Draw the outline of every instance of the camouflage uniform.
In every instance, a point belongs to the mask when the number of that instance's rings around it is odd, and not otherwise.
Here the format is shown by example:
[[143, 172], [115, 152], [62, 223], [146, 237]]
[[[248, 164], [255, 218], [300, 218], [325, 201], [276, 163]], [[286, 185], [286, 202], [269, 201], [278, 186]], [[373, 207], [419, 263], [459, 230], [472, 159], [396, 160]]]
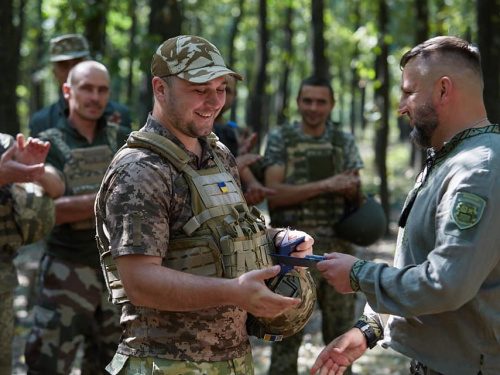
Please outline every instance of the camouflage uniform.
[[[196, 311], [179, 312], [162, 311], [146, 307], [135, 306], [128, 302], [122, 307], [122, 324], [124, 331], [114, 359], [107, 369], [112, 374], [137, 374], [136, 366], [154, 367], [160, 366], [165, 373], [184, 373], [225, 374], [253, 374], [253, 366], [250, 355], [251, 350], [245, 326], [247, 313], [235, 305], [220, 306]], [[190, 190], [182, 176], [172, 164], [155, 153], [143, 148], [127, 148], [117, 153], [118, 161], [112, 163], [108, 172], [113, 180], [112, 189], [98, 193], [106, 197], [106, 227], [109, 233], [111, 251], [114, 257], [132, 254], [144, 254], [163, 257], [166, 263], [171, 238], [185, 237], [183, 227], [193, 216]], [[194, 154], [187, 151], [183, 144], [163, 126], [150, 116], [141, 131], [155, 133], [172, 141], [190, 156], [189, 165], [195, 169], [206, 170], [215, 166], [213, 152], [238, 184], [239, 178], [235, 161], [225, 146], [219, 142], [213, 150], [205, 138], [199, 138], [203, 148], [200, 164]], [[140, 233], [136, 229], [140, 219]], [[96, 206], [98, 216], [101, 209]]]
[[[276, 165], [285, 167], [285, 184], [301, 184], [326, 178], [347, 170], [357, 170], [364, 167], [353, 136], [338, 129], [339, 125], [328, 121], [323, 137], [315, 139], [305, 135], [297, 124], [285, 126], [270, 133], [263, 162], [263, 168]], [[294, 206], [279, 207], [270, 211], [272, 226], [277, 227], [291, 226], [307, 232], [315, 239], [314, 250], [316, 254], [322, 255], [326, 252], [336, 251], [351, 254], [355, 251], [351, 244], [336, 237], [333, 226], [343, 215], [345, 202], [342, 196], [334, 193], [326, 193]], [[318, 304], [322, 313], [322, 328], [323, 340], [327, 343], [350, 328], [354, 319], [354, 295], [343, 295], [336, 292], [325, 280], [317, 270], [310, 270], [316, 282]], [[303, 336], [302, 331], [273, 345], [270, 374], [296, 374], [298, 353]]]
[[[119, 325], [119, 310], [107, 300], [107, 292], [104, 285], [96, 249], [93, 219], [81, 222], [62, 224], [55, 227], [47, 238], [47, 247], [41, 262], [39, 298], [34, 309], [34, 325], [28, 339], [25, 354], [30, 374], [66, 374], [70, 372], [77, 348], [84, 338], [87, 344], [85, 358], [88, 362], [82, 363], [82, 374], [96, 374], [104, 372], [104, 367], [112, 357], [121, 332]], [[126, 139], [127, 129], [119, 128], [115, 125], [107, 125], [102, 117], [98, 122], [92, 145], [64, 118], [59, 121], [58, 127], [42, 133], [52, 144], [46, 162], [59, 170], [64, 176], [66, 184], [66, 195], [76, 195], [97, 192], [105, 171], [115, 151]]]
[[[14, 221], [13, 204], [13, 199], [10, 190], [10, 184], [4, 186], [0, 187], [0, 354], [0, 374], [11, 374], [12, 347], [12, 343], [14, 328], [13, 302], [14, 291], [18, 284], [16, 271], [13, 261], [16, 251], [22, 244], [21, 236], [18, 232]], [[11, 146], [14, 144], [14, 139], [10, 136], [4, 134], [0, 134], [0, 156]]]

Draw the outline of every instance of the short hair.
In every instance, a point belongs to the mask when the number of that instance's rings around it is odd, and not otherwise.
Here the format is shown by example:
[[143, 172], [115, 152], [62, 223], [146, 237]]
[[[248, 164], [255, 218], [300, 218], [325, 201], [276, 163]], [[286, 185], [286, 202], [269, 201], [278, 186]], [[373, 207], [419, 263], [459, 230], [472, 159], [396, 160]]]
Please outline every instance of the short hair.
[[299, 99], [302, 91], [303, 86], [313, 86], [326, 87], [329, 91], [331, 100], [334, 102], [335, 101], [334, 96], [334, 92], [332, 87], [328, 80], [324, 78], [317, 76], [311, 76], [307, 78], [306, 78], [301, 82], [297, 97], [297, 99]]
[[400, 61], [400, 68], [403, 69], [412, 58], [419, 57], [425, 60], [430, 57], [441, 54], [453, 55], [468, 66], [468, 67], [477, 72], [480, 77], [482, 77], [481, 62], [480, 52], [477, 47], [462, 39], [450, 36], [441, 36], [439, 37], [432, 38], [414, 47], [403, 55]]
[[76, 76], [82, 71], [86, 69], [90, 71], [91, 70], [98, 70], [102, 71], [107, 75], [109, 80], [109, 73], [106, 67], [102, 63], [92, 60], [86, 60], [79, 63], [74, 66], [70, 71], [67, 78], [66, 82], [70, 87], [76, 83]]

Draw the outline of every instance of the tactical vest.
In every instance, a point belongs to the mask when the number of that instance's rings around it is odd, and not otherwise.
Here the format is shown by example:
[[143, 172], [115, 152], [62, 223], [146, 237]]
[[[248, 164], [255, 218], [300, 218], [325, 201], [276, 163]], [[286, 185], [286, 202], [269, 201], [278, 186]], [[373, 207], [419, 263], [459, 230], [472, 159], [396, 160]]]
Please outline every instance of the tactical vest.
[[[0, 261], [5, 261], [11, 258], [13, 254], [22, 244], [22, 238], [18, 230], [14, 217], [14, 210], [13, 208], [14, 204], [11, 189], [12, 184], [7, 184], [7, 185], [0, 187]], [[9, 135], [0, 133], [0, 156], [15, 143], [14, 139]]]
[[[283, 126], [281, 130], [282, 140], [285, 146], [286, 162], [285, 183], [294, 185], [303, 184], [331, 177], [344, 171], [343, 166], [343, 135], [341, 131], [334, 128], [334, 124], [329, 122], [325, 131], [329, 131], [331, 138], [331, 142], [326, 142], [322, 139], [306, 138], [301, 137], [297, 128], [293, 126]], [[284, 206], [275, 208], [270, 212], [272, 227], [285, 227], [290, 226], [304, 228], [323, 226], [332, 227], [344, 213], [344, 199], [342, 195], [333, 193], [324, 193], [299, 204], [291, 206]]]
[[[251, 270], [266, 268], [274, 264], [268, 254], [274, 250], [274, 245], [268, 236], [263, 215], [254, 207], [249, 209], [237, 184], [214, 152], [215, 167], [203, 170], [195, 170], [189, 165], [190, 157], [186, 152], [169, 140], [154, 133], [132, 132], [127, 140], [126, 148], [146, 148], [158, 154], [172, 164], [181, 175], [180, 183], [188, 185], [191, 195], [191, 205], [193, 216], [183, 227], [183, 233], [173, 234], [169, 241], [167, 256], [162, 265], [172, 269], [200, 276], [235, 278]], [[97, 239], [103, 271], [111, 301], [117, 305], [128, 301], [110, 250], [106, 226], [104, 221], [106, 194], [112, 179], [112, 174], [107, 174], [104, 179], [102, 188], [97, 197]], [[213, 148], [217, 138], [213, 133], [208, 139]], [[121, 158], [118, 151], [116, 158]]]
[[[52, 143], [61, 151], [65, 158], [65, 162], [63, 171], [66, 185], [66, 189], [71, 191], [73, 195], [80, 195], [97, 192], [99, 189], [104, 175], [112, 159], [113, 155], [117, 149], [117, 138], [118, 126], [109, 123], [106, 127], [107, 135], [109, 146], [105, 145], [71, 149], [69, 145], [65, 142], [63, 133], [59, 129], [55, 128], [49, 129], [39, 134], [47, 139]], [[73, 230], [86, 230], [94, 228], [95, 223], [95, 219], [88, 219], [70, 224]]]

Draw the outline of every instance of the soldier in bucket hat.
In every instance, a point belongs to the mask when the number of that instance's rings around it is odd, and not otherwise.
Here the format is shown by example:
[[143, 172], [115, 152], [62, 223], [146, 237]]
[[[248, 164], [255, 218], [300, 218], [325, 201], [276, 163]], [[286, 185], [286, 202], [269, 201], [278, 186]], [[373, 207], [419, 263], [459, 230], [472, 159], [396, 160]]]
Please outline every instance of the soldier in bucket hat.
[[[123, 334], [114, 358], [106, 369], [112, 374], [158, 373], [167, 374], [201, 373], [216, 374], [253, 374], [253, 361], [246, 327], [247, 313], [266, 318], [276, 317], [302, 303], [300, 298], [287, 297], [271, 292], [264, 282], [278, 274], [280, 267], [274, 266], [267, 252], [274, 251], [273, 236], [277, 242], [284, 234], [274, 229], [267, 230], [263, 216], [255, 209], [250, 210], [245, 202], [234, 157], [212, 133], [213, 123], [225, 102], [226, 76], [230, 75], [240, 80], [242, 76], [227, 68], [217, 48], [207, 40], [196, 36], [183, 35], [169, 39], [159, 46], [153, 56], [151, 68], [155, 103], [144, 127], [129, 136], [126, 146], [116, 154], [104, 178], [95, 206], [101, 262], [112, 300], [121, 305]], [[290, 238], [304, 236], [305, 241], [297, 246], [297, 257], [312, 253], [313, 238], [301, 231], [290, 231]]]
[[[57, 126], [60, 119], [68, 116], [69, 112], [69, 107], [62, 93], [62, 85], [66, 82], [69, 71], [77, 64], [83, 61], [90, 59], [89, 45], [87, 40], [82, 34], [66, 34], [51, 39], [50, 44], [50, 61], [52, 65], [54, 75], [61, 89], [58, 101], [34, 113], [31, 117], [29, 127], [31, 135], [36, 135], [44, 130]], [[128, 107], [116, 101], [109, 100], [104, 113], [106, 119], [110, 121], [129, 128], [131, 127], [131, 120], [130, 111]]]

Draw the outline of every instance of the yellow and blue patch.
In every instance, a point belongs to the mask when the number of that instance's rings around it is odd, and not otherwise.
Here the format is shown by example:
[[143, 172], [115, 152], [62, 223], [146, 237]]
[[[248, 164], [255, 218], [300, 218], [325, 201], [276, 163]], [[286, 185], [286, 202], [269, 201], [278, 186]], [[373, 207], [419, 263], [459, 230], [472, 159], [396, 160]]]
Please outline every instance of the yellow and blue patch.
[[452, 213], [453, 220], [460, 229], [465, 229], [470, 228], [477, 224], [481, 220], [486, 204], [485, 200], [475, 194], [466, 192], [460, 192], [456, 194], [453, 206]]
[[228, 187], [227, 186], [224, 182], [219, 182], [218, 185], [220, 189], [223, 193], [228, 193], [229, 191]]

